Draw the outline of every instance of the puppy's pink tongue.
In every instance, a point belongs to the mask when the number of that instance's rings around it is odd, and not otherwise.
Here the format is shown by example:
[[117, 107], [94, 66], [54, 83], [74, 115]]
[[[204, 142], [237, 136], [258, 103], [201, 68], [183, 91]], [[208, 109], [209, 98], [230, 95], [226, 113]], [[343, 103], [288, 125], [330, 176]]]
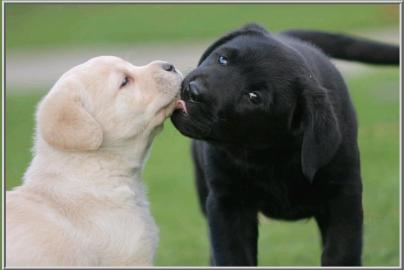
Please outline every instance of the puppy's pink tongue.
[[187, 110], [185, 102], [182, 100], [177, 100], [176, 103], [175, 109], [179, 109], [186, 113], [187, 113]]

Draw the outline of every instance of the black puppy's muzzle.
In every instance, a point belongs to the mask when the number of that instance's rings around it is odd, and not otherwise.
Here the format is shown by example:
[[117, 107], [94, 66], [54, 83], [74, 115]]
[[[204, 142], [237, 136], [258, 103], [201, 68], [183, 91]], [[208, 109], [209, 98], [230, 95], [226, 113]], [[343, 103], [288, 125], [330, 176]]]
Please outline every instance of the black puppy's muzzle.
[[190, 82], [184, 85], [182, 93], [184, 99], [191, 102], [201, 102], [202, 100], [202, 88], [200, 84], [196, 81], [190, 81]]

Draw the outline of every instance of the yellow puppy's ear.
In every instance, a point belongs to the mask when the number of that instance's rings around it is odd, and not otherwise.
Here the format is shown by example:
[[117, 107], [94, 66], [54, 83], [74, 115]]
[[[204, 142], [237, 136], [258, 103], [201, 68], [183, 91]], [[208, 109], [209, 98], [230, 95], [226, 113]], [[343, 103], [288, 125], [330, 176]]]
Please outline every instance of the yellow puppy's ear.
[[79, 151], [86, 151], [97, 150], [100, 146], [103, 140], [103, 133], [100, 125], [89, 113], [84, 107], [80, 91], [84, 86], [71, 81], [69, 82], [61, 82], [57, 83], [48, 95], [44, 99], [38, 108], [37, 117], [38, 128], [41, 135], [47, 143], [54, 147], [62, 150]]

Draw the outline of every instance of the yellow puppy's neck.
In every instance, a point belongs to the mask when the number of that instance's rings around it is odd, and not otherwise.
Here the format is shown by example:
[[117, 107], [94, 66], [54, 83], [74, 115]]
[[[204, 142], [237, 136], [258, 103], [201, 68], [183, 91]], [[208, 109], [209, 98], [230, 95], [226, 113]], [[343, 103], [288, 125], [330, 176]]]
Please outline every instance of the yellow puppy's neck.
[[29, 184], [33, 183], [36, 185], [48, 185], [54, 188], [61, 188], [61, 191], [68, 189], [73, 189], [79, 192], [87, 192], [87, 191], [115, 189], [120, 186], [134, 189], [135, 186], [142, 185], [141, 175], [154, 136], [150, 136], [143, 138], [135, 138], [118, 144], [100, 147], [98, 150], [82, 152], [58, 150], [47, 144], [44, 140], [38, 139], [35, 148], [33, 159], [24, 177], [24, 183]]

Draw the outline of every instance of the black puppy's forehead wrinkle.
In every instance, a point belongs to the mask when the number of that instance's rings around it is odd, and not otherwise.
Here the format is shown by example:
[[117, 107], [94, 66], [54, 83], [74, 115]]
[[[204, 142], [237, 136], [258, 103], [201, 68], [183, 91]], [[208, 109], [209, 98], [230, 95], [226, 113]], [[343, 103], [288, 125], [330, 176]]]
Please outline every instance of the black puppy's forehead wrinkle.
[[230, 46], [228, 46], [224, 45], [224, 46], [218, 48], [217, 50], [213, 51], [211, 55], [218, 57], [219, 56], [224, 56], [228, 58], [230, 60], [237, 57], [239, 54], [240, 53], [238, 48]]
[[263, 52], [253, 47], [233, 46], [229, 45], [225, 45], [222, 47], [220, 47], [211, 54], [211, 56], [216, 57], [220, 55], [223, 55], [227, 57], [229, 61], [229, 65], [231, 65], [235, 63], [236, 62], [241, 62], [245, 60], [254, 61], [256, 61], [263, 58]]

